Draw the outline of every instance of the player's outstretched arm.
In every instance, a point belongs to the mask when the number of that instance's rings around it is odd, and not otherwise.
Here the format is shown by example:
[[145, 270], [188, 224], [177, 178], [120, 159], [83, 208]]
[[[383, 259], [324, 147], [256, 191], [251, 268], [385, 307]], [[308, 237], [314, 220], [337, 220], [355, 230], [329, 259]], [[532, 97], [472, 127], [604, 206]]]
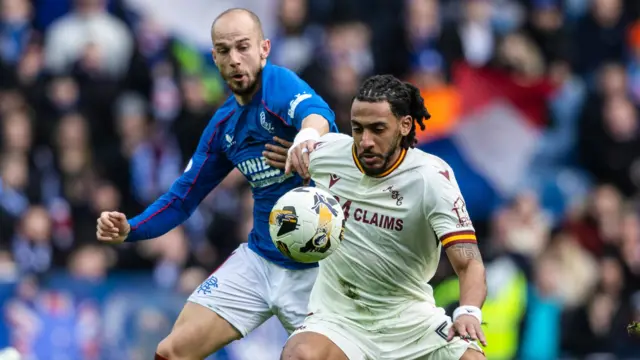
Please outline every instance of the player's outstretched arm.
[[474, 229], [452, 169], [444, 161], [438, 160], [437, 166], [430, 165], [425, 176], [425, 209], [429, 222], [437, 235], [451, 263], [459, 278], [460, 286], [460, 306], [454, 311], [453, 318], [454, 323], [449, 330], [449, 340], [458, 335], [467, 339], [479, 340], [486, 347], [486, 340], [481, 328], [482, 318], [481, 309], [486, 296], [485, 268], [477, 245], [477, 241]]
[[[173, 184], [168, 192], [162, 196], [152, 204], [141, 214], [127, 221], [124, 215], [115, 212], [103, 213], [98, 222], [98, 239], [107, 242], [131, 242], [159, 237], [184, 222], [194, 211], [207, 194], [216, 187], [233, 168], [232, 164], [218, 148], [215, 139], [215, 123], [212, 121], [207, 128], [201, 138], [197, 149], [184, 172]], [[116, 218], [119, 222], [114, 224]]]
[[454, 324], [451, 328], [449, 335], [451, 339], [456, 334], [464, 338], [467, 337], [473, 340], [479, 340], [486, 347], [486, 340], [480, 326], [482, 322], [481, 309], [486, 297], [487, 291], [485, 269], [477, 244], [473, 243], [460, 243], [449, 246], [445, 249], [447, 256], [459, 278], [460, 288], [460, 305], [453, 314]]
[[481, 308], [486, 298], [486, 288], [485, 269], [479, 249], [476, 243], [461, 243], [448, 246], [445, 251], [455, 271], [459, 278], [461, 290], [460, 301], [460, 305], [469, 305]]

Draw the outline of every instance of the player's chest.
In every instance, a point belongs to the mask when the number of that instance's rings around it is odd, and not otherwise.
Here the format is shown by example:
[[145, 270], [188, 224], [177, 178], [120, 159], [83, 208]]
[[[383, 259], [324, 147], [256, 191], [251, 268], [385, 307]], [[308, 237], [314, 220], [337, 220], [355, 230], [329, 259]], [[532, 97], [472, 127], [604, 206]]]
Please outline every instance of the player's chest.
[[247, 179], [253, 187], [262, 187], [283, 181], [290, 176], [284, 176], [284, 172], [267, 164], [266, 159], [263, 155], [267, 143], [274, 144], [273, 137], [275, 136], [289, 140], [295, 136], [295, 129], [286, 125], [283, 121], [262, 107], [257, 111], [237, 111], [221, 130], [221, 148], [227, 158]]
[[347, 228], [357, 227], [360, 232], [366, 232], [377, 236], [383, 232], [389, 234], [405, 232], [415, 223], [414, 219], [419, 219], [423, 212], [421, 196], [411, 187], [409, 183], [391, 180], [363, 179], [361, 175], [355, 173], [344, 178], [334, 174], [329, 176], [328, 188], [336, 197], [342, 206], [348, 226]]
[[261, 106], [256, 109], [237, 109], [229, 120], [224, 125], [220, 130], [222, 134], [221, 141], [221, 147], [226, 156], [236, 164], [235, 160], [242, 157], [246, 152], [263, 152], [267, 143], [274, 143], [273, 138], [278, 137], [291, 141], [296, 133], [296, 129], [286, 124], [287, 123]]

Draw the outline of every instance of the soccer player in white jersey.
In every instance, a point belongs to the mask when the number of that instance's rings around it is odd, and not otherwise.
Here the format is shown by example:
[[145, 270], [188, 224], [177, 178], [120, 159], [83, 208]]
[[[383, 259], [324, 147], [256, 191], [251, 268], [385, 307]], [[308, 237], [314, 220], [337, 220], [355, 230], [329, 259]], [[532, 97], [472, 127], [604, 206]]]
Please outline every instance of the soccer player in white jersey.
[[[481, 328], [482, 319], [481, 308], [486, 296], [485, 270], [477, 245], [475, 233], [451, 167], [442, 159], [414, 148], [416, 126], [424, 127], [423, 121], [430, 118], [418, 89], [391, 76], [372, 76], [362, 86], [352, 105], [351, 112], [352, 135], [328, 134], [319, 139], [309, 157], [309, 172], [318, 187], [330, 191], [342, 205], [346, 219], [344, 240], [336, 252], [320, 263], [319, 274], [311, 294], [308, 314], [303, 326], [296, 330], [285, 346], [281, 359], [290, 360], [400, 360], [484, 359], [484, 354], [476, 341], [487, 344]], [[453, 314], [453, 322], [443, 309], [436, 306], [429, 281], [436, 271], [443, 247], [460, 280], [460, 306]]]

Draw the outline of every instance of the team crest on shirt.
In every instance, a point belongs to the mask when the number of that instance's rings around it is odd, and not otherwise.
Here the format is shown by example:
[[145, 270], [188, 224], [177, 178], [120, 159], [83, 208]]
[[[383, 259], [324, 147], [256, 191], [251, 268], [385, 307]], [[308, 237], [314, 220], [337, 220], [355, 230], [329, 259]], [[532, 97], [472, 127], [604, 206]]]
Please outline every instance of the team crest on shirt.
[[389, 192], [391, 195], [391, 199], [394, 200], [395, 200], [397, 206], [398, 206], [402, 205], [404, 197], [403, 199], [403, 197], [398, 190], [393, 189], [393, 186], [386, 187], [388, 188], [383, 189], [383, 192]]
[[275, 131], [273, 124], [266, 119], [266, 115], [264, 111], [263, 110], [260, 114], [260, 123], [263, 128], [268, 132], [272, 135]]
[[466, 209], [466, 205], [462, 197], [458, 197], [453, 204], [452, 210], [456, 215], [458, 219], [458, 224], [455, 226], [459, 228], [471, 226], [471, 221]]

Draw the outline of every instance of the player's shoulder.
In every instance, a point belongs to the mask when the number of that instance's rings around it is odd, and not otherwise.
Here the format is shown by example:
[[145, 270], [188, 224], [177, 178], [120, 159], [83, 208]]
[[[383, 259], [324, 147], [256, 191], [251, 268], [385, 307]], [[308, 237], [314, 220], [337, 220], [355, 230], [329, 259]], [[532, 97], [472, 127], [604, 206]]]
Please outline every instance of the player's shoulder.
[[218, 126], [228, 120], [234, 113], [236, 111], [237, 105], [235, 98], [231, 94], [226, 100], [215, 112], [212, 117], [209, 124], [211, 125]]
[[276, 110], [285, 110], [290, 106], [297, 102], [301, 102], [317, 95], [311, 87], [293, 71], [283, 67], [268, 63], [263, 70], [263, 99], [266, 104]]
[[315, 145], [314, 150], [310, 155], [310, 165], [309, 169], [313, 178], [326, 173], [333, 173], [335, 176], [337, 171], [343, 171], [349, 168], [346, 164], [352, 161], [351, 153], [354, 139], [350, 136], [338, 133], [327, 133], [321, 137]]
[[435, 155], [434, 155], [415, 148], [408, 151], [407, 158], [410, 168], [417, 174], [424, 178], [429, 183], [433, 183], [433, 179], [450, 181], [453, 177], [453, 170], [449, 164], [443, 159]]
[[212, 142], [215, 138], [219, 138], [220, 134], [225, 133], [226, 131], [225, 125], [235, 112], [236, 108], [236, 104], [234, 96], [230, 96], [215, 112], [212, 116], [208, 123], [207, 127], [205, 129], [200, 141], [206, 143]]
[[306, 84], [295, 72], [287, 68], [273, 64], [269, 61], [265, 66], [263, 70], [263, 74], [267, 87], [271, 90], [277, 89], [279, 85], [280, 86], [289, 86], [293, 85], [292, 80], [296, 84]]
[[338, 153], [342, 151], [346, 148], [350, 149], [353, 143], [353, 138], [347, 135], [339, 133], [328, 133], [324, 135], [316, 142], [313, 153], [317, 153], [317, 155], [320, 155], [328, 153]]

